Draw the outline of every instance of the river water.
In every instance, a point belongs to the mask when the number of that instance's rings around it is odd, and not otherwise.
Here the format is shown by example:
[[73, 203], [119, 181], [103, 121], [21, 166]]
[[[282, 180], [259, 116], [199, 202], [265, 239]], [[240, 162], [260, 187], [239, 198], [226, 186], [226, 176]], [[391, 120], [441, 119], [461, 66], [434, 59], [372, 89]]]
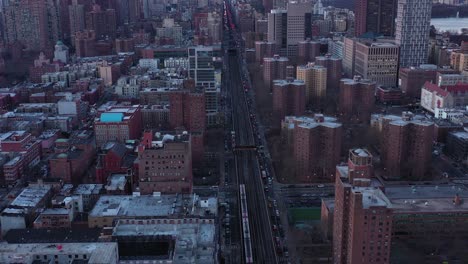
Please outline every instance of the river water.
[[439, 31], [443, 31], [441, 32], [448, 31], [461, 33], [461, 29], [463, 28], [467, 28], [468, 30], [468, 18], [457, 18], [454, 17], [450, 18], [435, 18], [431, 19], [431, 25], [435, 25], [433, 26]]

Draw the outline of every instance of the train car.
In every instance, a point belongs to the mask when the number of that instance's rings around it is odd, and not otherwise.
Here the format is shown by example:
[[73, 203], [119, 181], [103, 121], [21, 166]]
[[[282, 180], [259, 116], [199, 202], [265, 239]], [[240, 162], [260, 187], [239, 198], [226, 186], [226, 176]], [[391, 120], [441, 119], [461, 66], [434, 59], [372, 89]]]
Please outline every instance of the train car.
[[248, 215], [247, 198], [246, 199], [245, 185], [240, 183], [239, 188], [239, 195], [241, 207], [242, 226], [242, 230], [244, 249], [243, 248], [244, 253], [244, 257], [245, 263], [249, 264], [254, 263], [253, 258], [251, 240], [249, 221]]

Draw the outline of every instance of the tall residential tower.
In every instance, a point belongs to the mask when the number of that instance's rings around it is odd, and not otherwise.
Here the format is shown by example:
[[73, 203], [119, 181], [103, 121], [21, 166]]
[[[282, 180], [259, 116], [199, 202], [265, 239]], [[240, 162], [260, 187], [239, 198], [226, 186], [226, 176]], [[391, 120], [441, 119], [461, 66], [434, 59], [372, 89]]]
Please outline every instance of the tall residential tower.
[[428, 58], [430, 22], [431, 16], [432, 0], [399, 0], [398, 3], [396, 29], [396, 42], [400, 47], [400, 67], [418, 66], [427, 63]]

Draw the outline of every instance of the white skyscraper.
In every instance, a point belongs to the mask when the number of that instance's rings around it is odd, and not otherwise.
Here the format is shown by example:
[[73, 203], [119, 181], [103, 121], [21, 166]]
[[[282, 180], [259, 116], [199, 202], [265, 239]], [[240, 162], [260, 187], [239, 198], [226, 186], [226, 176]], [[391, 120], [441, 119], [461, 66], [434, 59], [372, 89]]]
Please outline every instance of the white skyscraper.
[[428, 49], [430, 25], [432, 0], [398, 0], [396, 31], [396, 42], [400, 47], [400, 67], [418, 66], [427, 63], [428, 55]]

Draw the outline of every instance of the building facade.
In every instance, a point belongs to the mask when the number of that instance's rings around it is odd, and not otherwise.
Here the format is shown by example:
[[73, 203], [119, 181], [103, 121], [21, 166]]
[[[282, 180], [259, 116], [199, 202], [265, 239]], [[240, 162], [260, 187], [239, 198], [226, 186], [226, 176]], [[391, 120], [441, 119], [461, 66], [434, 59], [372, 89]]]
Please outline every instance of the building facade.
[[287, 79], [286, 78], [286, 67], [287, 67], [289, 63], [289, 59], [285, 57], [281, 57], [278, 55], [274, 55], [273, 57], [269, 58], [263, 58], [263, 79], [266, 86], [266, 87], [270, 89], [273, 81], [278, 79], [279, 80]]
[[400, 67], [418, 66], [422, 64], [426, 64], [428, 60], [428, 51], [432, 0], [398, 0], [397, 16], [396, 21], [396, 42], [400, 47]]
[[318, 66], [313, 63], [308, 63], [307, 65], [297, 66], [296, 79], [304, 81], [306, 89], [306, 104], [314, 103], [318, 103], [322, 99], [326, 98], [327, 86], [327, 69], [322, 66]]
[[139, 189], [142, 194], [151, 194], [155, 192], [159, 192], [168, 194], [185, 193], [191, 193], [193, 177], [192, 172], [192, 163], [191, 140], [190, 135], [187, 133], [177, 135], [165, 134], [163, 135], [158, 132], [153, 135], [153, 131], [145, 131], [142, 142], [138, 148], [139, 172], [139, 179], [138, 183]]
[[358, 0], [355, 4], [355, 35], [360, 36], [365, 33], [370, 32], [379, 35], [389, 36], [392, 37], [395, 31], [395, 20], [397, 12], [397, 0]]
[[362, 79], [358, 76], [353, 79], [342, 79], [340, 83], [339, 102], [339, 114], [344, 122], [369, 123], [372, 110], [374, 106], [375, 98], [374, 94], [375, 94], [376, 83], [369, 80]]
[[306, 101], [305, 94], [305, 85], [304, 81], [298, 80], [274, 80], [273, 83], [273, 106], [274, 118], [280, 122], [285, 116], [290, 115], [294, 115], [298, 116], [304, 114]]

